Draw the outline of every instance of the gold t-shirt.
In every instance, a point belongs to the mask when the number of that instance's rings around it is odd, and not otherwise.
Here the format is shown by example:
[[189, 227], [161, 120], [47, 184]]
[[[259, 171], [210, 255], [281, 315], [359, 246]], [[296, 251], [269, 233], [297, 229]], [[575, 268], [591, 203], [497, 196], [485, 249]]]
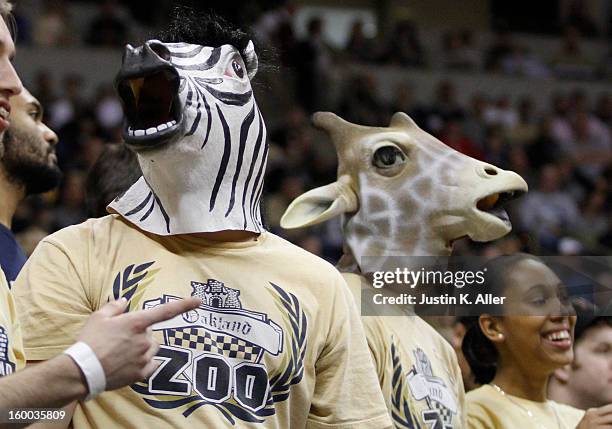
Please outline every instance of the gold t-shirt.
[[[549, 428], [574, 429], [580, 421], [584, 415], [584, 411], [550, 400], [546, 402], [536, 402], [510, 395], [503, 395], [490, 385], [484, 385], [468, 393], [466, 397], [467, 403], [468, 429], [508, 429], [545, 427]], [[532, 413], [531, 418], [527, 413], [527, 409]]]
[[56, 355], [73, 343], [81, 326], [90, 314], [110, 299], [125, 297], [129, 300], [129, 312], [188, 296], [198, 296], [204, 301], [200, 308], [155, 326], [154, 331], [161, 345], [157, 358], [162, 364], [149, 379], [119, 390], [103, 393], [94, 400], [78, 404], [73, 420], [74, 428], [279, 428], [352, 428], [379, 429], [391, 426], [378, 385], [357, 311], [345, 282], [337, 271], [328, 263], [268, 232], [262, 233], [254, 242], [218, 243], [187, 236], [162, 237], [144, 233], [128, 224], [115, 214], [61, 230], [41, 242], [16, 280], [14, 291], [22, 316], [25, 347], [30, 360], [46, 360]]
[[22, 343], [21, 330], [17, 316], [14, 300], [5, 275], [0, 268], [0, 376], [4, 376], [9, 375], [21, 369], [25, 366], [25, 360]]
[[[418, 316], [405, 314], [393, 316], [365, 316], [361, 318], [363, 322], [370, 351], [374, 359], [381, 388], [395, 427], [399, 429], [427, 429], [431, 428], [450, 429], [462, 429], [466, 427], [465, 418], [465, 395], [461, 371], [454, 351], [449, 343], [434, 329]], [[343, 275], [349, 286], [359, 307], [361, 300], [361, 289], [370, 287], [366, 279], [357, 275], [347, 273]]]

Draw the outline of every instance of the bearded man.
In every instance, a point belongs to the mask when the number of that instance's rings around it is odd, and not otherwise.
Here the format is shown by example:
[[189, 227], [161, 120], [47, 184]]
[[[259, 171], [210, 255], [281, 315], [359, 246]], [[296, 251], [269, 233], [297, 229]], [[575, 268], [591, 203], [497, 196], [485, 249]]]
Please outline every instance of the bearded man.
[[10, 284], [14, 281], [26, 260], [26, 256], [18, 244], [11, 230], [12, 219], [19, 203], [28, 195], [49, 191], [57, 186], [61, 177], [55, 153], [55, 146], [58, 140], [56, 134], [42, 122], [43, 111], [41, 105], [25, 88], [17, 95], [10, 97], [10, 127], [4, 132], [0, 146], [0, 250], [0, 265]]

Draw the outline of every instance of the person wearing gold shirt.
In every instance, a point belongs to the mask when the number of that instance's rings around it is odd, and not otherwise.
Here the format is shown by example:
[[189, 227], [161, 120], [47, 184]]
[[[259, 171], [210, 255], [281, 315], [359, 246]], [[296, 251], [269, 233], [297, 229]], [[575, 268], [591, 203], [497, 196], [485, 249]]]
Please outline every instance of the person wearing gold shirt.
[[573, 340], [576, 316], [560, 278], [538, 258], [525, 254], [498, 257], [487, 264], [487, 285], [494, 294], [508, 297], [501, 311], [483, 312], [478, 319], [467, 331], [462, 348], [478, 383], [482, 386], [466, 394], [468, 429], [506, 429], [515, 428], [582, 429], [607, 428], [612, 427], [612, 405], [585, 412], [547, 399], [547, 384], [551, 373], [573, 361]]

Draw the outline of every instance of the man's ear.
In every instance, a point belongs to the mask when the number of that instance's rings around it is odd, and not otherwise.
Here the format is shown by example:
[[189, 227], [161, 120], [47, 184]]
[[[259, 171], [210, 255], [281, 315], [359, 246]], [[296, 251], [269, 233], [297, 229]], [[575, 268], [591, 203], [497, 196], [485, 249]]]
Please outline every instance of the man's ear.
[[358, 200], [356, 195], [349, 185], [349, 179], [341, 179], [331, 184], [311, 190], [296, 198], [289, 206], [281, 218], [280, 225], [286, 229], [291, 229], [309, 226], [323, 222], [343, 213], [348, 213], [356, 211], [358, 207]]
[[258, 58], [252, 40], [249, 40], [244, 52], [244, 59], [247, 70], [247, 74], [249, 79], [253, 79], [257, 72], [258, 68]]
[[496, 344], [502, 343], [505, 339], [505, 335], [502, 323], [500, 318], [493, 316], [489, 314], [482, 314], [479, 319], [479, 323], [481, 330], [485, 336], [492, 342]]

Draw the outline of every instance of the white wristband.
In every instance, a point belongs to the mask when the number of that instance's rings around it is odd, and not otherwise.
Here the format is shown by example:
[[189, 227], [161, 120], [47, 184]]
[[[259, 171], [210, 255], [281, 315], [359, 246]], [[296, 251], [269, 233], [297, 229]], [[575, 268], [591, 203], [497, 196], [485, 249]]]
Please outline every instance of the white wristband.
[[85, 342], [78, 342], [73, 345], [64, 351], [64, 353], [70, 356], [75, 362], [83, 373], [87, 383], [89, 393], [85, 399], [86, 400], [91, 400], [106, 389], [106, 377], [102, 365], [93, 351]]

